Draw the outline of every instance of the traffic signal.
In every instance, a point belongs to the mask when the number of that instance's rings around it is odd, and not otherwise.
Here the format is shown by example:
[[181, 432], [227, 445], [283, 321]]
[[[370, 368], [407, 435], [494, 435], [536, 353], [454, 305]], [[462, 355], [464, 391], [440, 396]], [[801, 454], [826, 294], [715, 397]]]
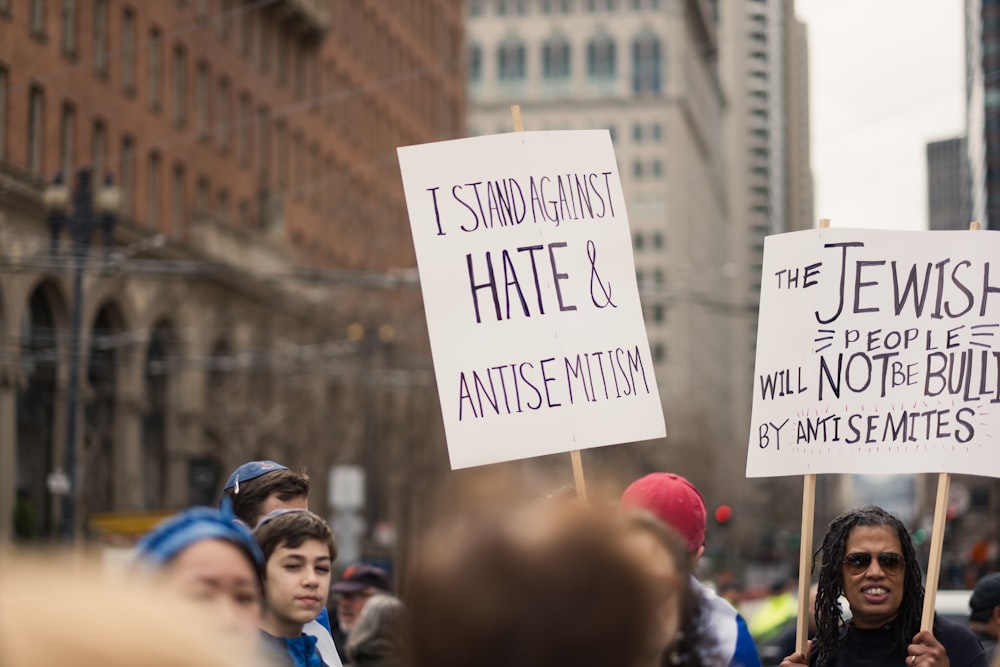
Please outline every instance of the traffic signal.
[[732, 508], [728, 505], [721, 505], [716, 508], [714, 515], [716, 522], [721, 525], [725, 525], [728, 524], [732, 517]]

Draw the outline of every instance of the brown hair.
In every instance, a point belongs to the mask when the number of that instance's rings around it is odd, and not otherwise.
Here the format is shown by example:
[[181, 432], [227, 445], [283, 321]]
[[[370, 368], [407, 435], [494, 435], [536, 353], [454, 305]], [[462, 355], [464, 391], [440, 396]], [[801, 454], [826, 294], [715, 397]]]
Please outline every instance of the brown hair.
[[408, 636], [413, 667], [546, 667], [565, 664], [580, 667], [631, 666], [641, 658], [651, 625], [653, 607], [643, 572], [621, 546], [622, 526], [575, 504], [549, 503], [530, 507], [527, 522], [524, 511], [516, 517], [466, 523], [464, 527], [433, 542], [418, 570], [414, 572], [404, 598], [408, 611]]
[[239, 493], [235, 493], [235, 488], [226, 489], [223, 493], [231, 498], [233, 505], [233, 513], [253, 530], [261, 517], [263, 504], [273, 494], [277, 494], [278, 499], [284, 502], [301, 497], [308, 497], [310, 489], [310, 479], [304, 471], [276, 470], [239, 484]]
[[328, 546], [331, 560], [336, 560], [337, 548], [331, 529], [324, 519], [311, 511], [296, 509], [294, 510], [277, 510], [271, 515], [264, 517], [253, 534], [265, 556], [265, 563], [279, 547], [296, 548], [302, 545], [306, 540], [314, 539]]

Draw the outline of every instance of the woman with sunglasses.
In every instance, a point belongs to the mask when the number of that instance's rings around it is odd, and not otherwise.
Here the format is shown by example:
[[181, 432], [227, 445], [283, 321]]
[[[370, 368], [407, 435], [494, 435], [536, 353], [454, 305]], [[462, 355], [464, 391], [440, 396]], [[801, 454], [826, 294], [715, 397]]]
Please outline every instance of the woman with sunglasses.
[[[816, 605], [817, 634], [806, 655], [795, 653], [785, 659], [781, 667], [810, 663], [822, 667], [859, 667], [863, 665], [899, 667], [987, 667], [982, 645], [967, 628], [942, 618], [935, 618], [932, 632], [920, 631], [924, 592], [920, 568], [912, 541], [906, 528], [899, 519], [879, 507], [866, 507], [848, 512], [831, 522], [817, 555], [821, 558]], [[845, 623], [838, 600], [842, 594], [847, 600], [853, 614], [850, 622]]]

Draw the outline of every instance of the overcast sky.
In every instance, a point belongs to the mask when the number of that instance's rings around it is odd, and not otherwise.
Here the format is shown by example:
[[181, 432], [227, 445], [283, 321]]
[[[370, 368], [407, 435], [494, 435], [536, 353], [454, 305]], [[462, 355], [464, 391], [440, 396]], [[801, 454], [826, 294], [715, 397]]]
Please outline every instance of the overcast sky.
[[815, 186], [815, 218], [830, 218], [833, 226], [885, 229], [926, 229], [927, 223], [925, 143], [964, 134], [964, 67], [963, 2], [948, 0], [797, 0], [797, 14], [808, 26], [810, 61], [812, 163]]

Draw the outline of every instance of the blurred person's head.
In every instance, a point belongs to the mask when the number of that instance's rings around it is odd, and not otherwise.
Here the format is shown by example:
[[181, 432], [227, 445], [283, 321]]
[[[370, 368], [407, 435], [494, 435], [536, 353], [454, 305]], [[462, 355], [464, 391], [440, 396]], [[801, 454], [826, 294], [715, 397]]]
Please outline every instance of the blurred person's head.
[[209, 610], [212, 623], [218, 630], [255, 638], [261, 617], [263, 556], [248, 528], [240, 523], [230, 511], [196, 506], [163, 521], [141, 539], [136, 549], [136, 564], [139, 571], [150, 573], [155, 581]]
[[564, 664], [579, 667], [631, 666], [646, 664], [656, 604], [645, 571], [625, 546], [622, 526], [574, 503], [536, 503], [524, 510], [484, 520], [467, 520], [461, 528], [428, 539], [426, 551], [419, 556], [404, 597], [407, 613], [412, 667], [547, 667]]
[[146, 667], [263, 667], [256, 654], [257, 643], [240, 636], [218, 632], [212, 620], [213, 610], [190, 600], [171, 588], [155, 589], [155, 593], [137, 586], [132, 579], [107, 579], [98, 564], [71, 563], [64, 557], [59, 560], [33, 557], [32, 562], [5, 561], [0, 573], [0, 665], [7, 667], [37, 667], [51, 665], [71, 665], [75, 667], [131, 667], [139, 663]]
[[1000, 573], [992, 573], [981, 578], [975, 587], [969, 601], [970, 611], [969, 621], [970, 627], [977, 631], [987, 634], [995, 638], [1000, 637]]
[[381, 569], [371, 565], [350, 565], [344, 572], [340, 580], [332, 586], [332, 592], [336, 599], [336, 613], [339, 627], [346, 633], [350, 632], [359, 617], [369, 598], [378, 593], [390, 593], [390, 587], [387, 574]]
[[270, 460], [246, 462], [232, 472], [223, 489], [223, 499], [228, 497], [233, 505], [233, 510], [239, 519], [251, 528], [255, 527], [262, 517], [277, 509], [307, 509], [310, 486], [310, 479], [305, 473], [290, 470], [285, 466]]
[[402, 667], [408, 663], [405, 656], [404, 631], [405, 607], [399, 599], [383, 593], [378, 593], [367, 599], [347, 638], [346, 651], [350, 664], [356, 667]]
[[264, 578], [264, 610], [261, 628], [275, 637], [295, 638], [301, 634], [303, 625], [314, 620], [325, 607], [330, 585], [332, 566], [338, 552], [331, 530], [325, 520], [314, 513], [303, 509], [277, 509], [262, 518], [253, 533], [265, 557]]
[[636, 509], [642, 509], [650, 512], [684, 538], [691, 561], [696, 562], [704, 552], [707, 511], [704, 500], [695, 486], [685, 478], [674, 473], [656, 472], [647, 475], [635, 481], [626, 488], [620, 502], [620, 510], [625, 511]]
[[656, 595], [656, 626], [651, 639], [650, 654], [657, 664], [674, 665], [682, 664], [692, 667], [700, 667], [719, 664], [721, 660], [711, 652], [714, 644], [705, 634], [702, 616], [705, 612], [703, 599], [694, 588], [696, 584], [692, 576], [692, 562], [687, 541], [674, 530], [648, 511], [637, 509], [623, 512], [622, 519], [626, 529], [625, 545], [647, 572], [651, 587]]
[[920, 568], [912, 541], [904, 524], [895, 516], [878, 507], [871, 506], [848, 511], [832, 521], [816, 554], [821, 558], [815, 607], [818, 649], [822, 655], [832, 657], [839, 653], [844, 619], [839, 599], [842, 594], [849, 604], [852, 616], [851, 623], [858, 628], [877, 628], [893, 622], [894, 650], [905, 657], [911, 638], [920, 630], [924, 593]]

